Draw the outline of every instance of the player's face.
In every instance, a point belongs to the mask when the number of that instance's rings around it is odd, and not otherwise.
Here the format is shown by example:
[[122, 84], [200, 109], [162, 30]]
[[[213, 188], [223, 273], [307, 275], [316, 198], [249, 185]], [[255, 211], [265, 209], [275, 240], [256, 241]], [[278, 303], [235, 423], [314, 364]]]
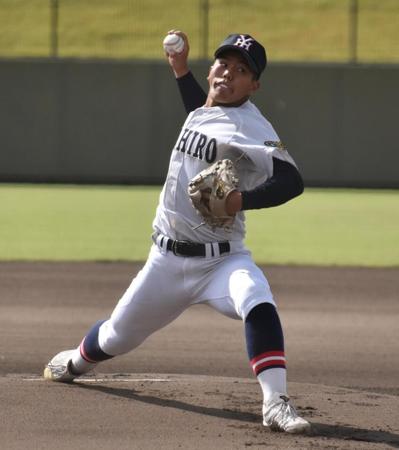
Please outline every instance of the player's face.
[[237, 52], [232, 51], [225, 53], [216, 59], [210, 70], [208, 77], [209, 89], [206, 106], [238, 106], [245, 102], [250, 96], [254, 92], [259, 88], [259, 81], [255, 79], [253, 72], [251, 71], [244, 58]]

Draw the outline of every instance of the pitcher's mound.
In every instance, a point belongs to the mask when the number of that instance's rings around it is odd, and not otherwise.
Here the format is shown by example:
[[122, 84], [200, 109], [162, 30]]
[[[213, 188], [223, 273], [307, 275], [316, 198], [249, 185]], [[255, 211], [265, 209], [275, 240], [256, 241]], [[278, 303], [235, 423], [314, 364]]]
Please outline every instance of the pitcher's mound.
[[260, 388], [255, 379], [163, 374], [104, 374], [82, 378], [69, 385], [47, 381], [37, 376], [18, 374], [0, 378], [3, 415], [0, 431], [4, 448], [11, 449], [39, 448], [78, 449], [227, 449], [261, 448], [282, 449], [335, 448], [344, 449], [373, 449], [399, 447], [399, 397], [365, 391], [302, 383], [289, 383], [289, 389], [291, 398], [299, 413], [314, 425], [310, 436], [294, 436], [267, 431], [262, 425]]

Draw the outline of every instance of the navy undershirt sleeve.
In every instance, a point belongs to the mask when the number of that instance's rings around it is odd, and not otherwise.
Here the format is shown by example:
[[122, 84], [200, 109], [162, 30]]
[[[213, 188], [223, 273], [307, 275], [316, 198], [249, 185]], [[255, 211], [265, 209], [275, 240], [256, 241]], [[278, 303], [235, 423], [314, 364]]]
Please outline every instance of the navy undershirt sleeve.
[[196, 80], [191, 72], [186, 73], [188, 74], [176, 79], [181, 96], [187, 113], [189, 113], [194, 110], [204, 105], [206, 101], [207, 96], [206, 94], [200, 85]]
[[241, 192], [242, 196], [242, 210], [247, 210], [265, 208], [277, 206], [286, 202], [295, 197], [300, 195], [304, 190], [304, 186], [302, 178], [296, 167], [289, 163], [281, 160], [277, 158], [273, 158], [273, 176], [269, 179], [252, 190]]

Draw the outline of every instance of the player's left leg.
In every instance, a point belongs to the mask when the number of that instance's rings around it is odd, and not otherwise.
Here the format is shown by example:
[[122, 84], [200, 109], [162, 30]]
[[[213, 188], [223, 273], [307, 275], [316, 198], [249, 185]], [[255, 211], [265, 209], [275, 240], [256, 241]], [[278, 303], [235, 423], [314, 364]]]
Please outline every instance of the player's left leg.
[[[263, 273], [247, 254], [237, 254], [227, 258], [213, 273], [214, 277], [207, 290], [207, 295], [210, 296], [214, 290], [218, 288], [219, 298], [211, 299], [208, 303], [226, 316], [241, 318], [244, 322], [247, 349], [252, 369], [261, 386], [263, 394], [263, 418], [264, 425], [272, 429], [294, 433], [307, 432], [311, 425], [305, 420], [299, 417], [289, 401], [287, 394], [286, 370], [283, 331], [271, 290], [267, 280]], [[225, 297], [220, 296], [223, 288]]]
[[267, 303], [261, 303], [251, 309], [245, 320], [245, 329], [247, 349], [252, 368], [261, 386], [263, 394], [263, 424], [273, 430], [294, 433], [308, 432], [310, 428], [309, 422], [299, 416], [290, 402], [287, 394], [286, 371], [283, 332], [277, 310], [274, 305]]
[[254, 373], [261, 385], [265, 404], [269, 401], [275, 393], [287, 394], [286, 371], [286, 366], [283, 331], [277, 310], [273, 304], [266, 302], [253, 307], [245, 319], [245, 331], [247, 351], [252, 369]]
[[[270, 287], [263, 273], [247, 254], [239, 254], [225, 259], [215, 271], [214, 277], [217, 281], [219, 287], [224, 285], [224, 297], [220, 297], [207, 302], [213, 307], [224, 315], [243, 319], [245, 326], [245, 332], [247, 351], [253, 371], [261, 385], [265, 404], [276, 392], [286, 395], [286, 374], [283, 332]], [[210, 289], [208, 289], [208, 295], [212, 295]]]

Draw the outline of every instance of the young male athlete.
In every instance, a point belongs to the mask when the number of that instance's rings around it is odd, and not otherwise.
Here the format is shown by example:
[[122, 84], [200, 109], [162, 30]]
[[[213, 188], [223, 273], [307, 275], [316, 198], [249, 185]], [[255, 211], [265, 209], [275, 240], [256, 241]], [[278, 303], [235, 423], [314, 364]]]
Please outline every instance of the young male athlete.
[[[109, 318], [94, 325], [76, 349], [64, 351], [56, 355], [46, 366], [43, 376], [54, 381], [69, 382], [92, 369], [97, 363], [133, 350], [150, 335], [175, 319], [192, 304], [207, 303], [223, 314], [243, 321], [247, 348], [251, 366], [261, 386], [263, 394], [263, 424], [273, 430], [295, 433], [308, 432], [310, 423], [298, 416], [287, 395], [283, 332], [270, 287], [262, 271], [256, 266], [243, 242], [245, 233], [244, 210], [279, 206], [303, 192], [302, 179], [292, 158], [284, 148], [273, 128], [248, 98], [259, 88], [259, 78], [266, 65], [266, 53], [261, 44], [247, 34], [231, 34], [215, 51], [215, 60], [208, 74], [209, 91], [206, 96], [187, 67], [189, 44], [186, 36], [178, 31], [185, 41], [185, 48], [180, 55], [167, 55], [189, 114], [172, 151], [168, 173], [160, 198], [153, 224], [153, 243], [146, 263], [117, 304]], [[231, 227], [213, 227], [204, 222], [194, 207], [187, 192], [190, 181], [210, 165], [222, 159], [230, 159], [235, 165], [238, 173], [239, 185], [227, 197], [226, 210], [231, 219]]]

